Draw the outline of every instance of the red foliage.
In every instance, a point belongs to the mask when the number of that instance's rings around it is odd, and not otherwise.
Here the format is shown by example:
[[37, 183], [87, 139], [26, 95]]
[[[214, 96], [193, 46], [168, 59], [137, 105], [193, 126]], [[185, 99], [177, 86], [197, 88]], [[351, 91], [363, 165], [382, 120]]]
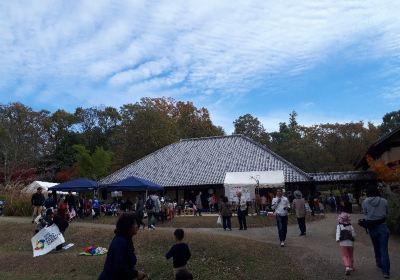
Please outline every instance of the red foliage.
[[371, 156], [367, 155], [366, 159], [369, 165], [373, 171], [377, 174], [378, 178], [385, 182], [399, 182], [400, 180], [400, 165], [396, 165], [391, 167], [387, 166], [383, 160], [376, 160], [371, 157]]
[[77, 175], [77, 171], [76, 168], [69, 168], [71, 169], [63, 170], [59, 171], [55, 176], [55, 178], [57, 182], [63, 182], [68, 181], [72, 179]]

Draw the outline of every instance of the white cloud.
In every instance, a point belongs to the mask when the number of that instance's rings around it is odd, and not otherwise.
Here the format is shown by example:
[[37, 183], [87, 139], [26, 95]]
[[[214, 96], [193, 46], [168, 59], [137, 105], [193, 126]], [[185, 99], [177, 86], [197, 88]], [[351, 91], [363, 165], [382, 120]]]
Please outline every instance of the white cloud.
[[[31, 87], [31, 94], [36, 95], [35, 84], [44, 84], [46, 89], [41, 101], [74, 98], [78, 97], [80, 101], [87, 104], [128, 102], [140, 96], [159, 96], [168, 93], [178, 95], [187, 94], [187, 98], [202, 100], [207, 104], [220, 104], [213, 99], [221, 98], [220, 93], [230, 94], [227, 100], [240, 99], [237, 94], [246, 94], [277, 75], [297, 75], [313, 67], [334, 53], [363, 41], [367, 47], [351, 59], [388, 56], [396, 60], [400, 59], [400, 1], [365, 0], [343, 1], [235, 1], [234, 5], [228, 0], [214, 1], [208, 0], [144, 1], [42, 1], [30, 2], [20, 1], [4, 1], [0, 3], [0, 93], [12, 84], [21, 84], [23, 88], [14, 90], [17, 96], [28, 95]], [[400, 70], [398, 62], [390, 71], [398, 77]], [[209, 110], [215, 112], [219, 109], [215, 106]], [[227, 119], [220, 114], [221, 123]], [[397, 95], [392, 88], [390, 96]], [[55, 87], [53, 80], [59, 81]], [[279, 118], [271, 122], [277, 124]]]

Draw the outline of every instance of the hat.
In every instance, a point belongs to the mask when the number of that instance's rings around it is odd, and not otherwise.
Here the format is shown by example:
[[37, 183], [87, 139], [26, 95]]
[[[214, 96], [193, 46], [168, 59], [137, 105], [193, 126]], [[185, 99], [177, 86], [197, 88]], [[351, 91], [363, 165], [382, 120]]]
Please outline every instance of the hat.
[[341, 224], [350, 224], [351, 222], [350, 215], [348, 213], [344, 212], [342, 212], [338, 217], [338, 222]]
[[302, 197], [302, 193], [298, 190], [297, 189], [294, 193], [294, 196], [299, 199]]

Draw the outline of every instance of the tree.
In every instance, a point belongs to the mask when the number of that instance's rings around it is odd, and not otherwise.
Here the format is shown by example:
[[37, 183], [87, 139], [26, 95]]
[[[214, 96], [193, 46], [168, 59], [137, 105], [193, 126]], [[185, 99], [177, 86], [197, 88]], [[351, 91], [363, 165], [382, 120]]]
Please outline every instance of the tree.
[[34, 174], [38, 163], [43, 157], [50, 155], [54, 152], [52, 142], [52, 136], [49, 129], [49, 111], [42, 111], [36, 112], [20, 103], [13, 103], [8, 105], [0, 105], [0, 125], [1, 129], [0, 144], [0, 170], [3, 180], [6, 184], [12, 181], [31, 180], [32, 174]]
[[395, 111], [388, 113], [383, 116], [382, 123], [380, 126], [381, 131], [381, 135], [384, 135], [400, 127], [400, 109], [399, 111]]
[[102, 147], [96, 147], [95, 153], [91, 154], [83, 145], [74, 145], [73, 147], [76, 152], [76, 158], [75, 167], [79, 176], [89, 178], [94, 180], [98, 180], [105, 176], [109, 174], [112, 162], [112, 153], [103, 149]]
[[241, 116], [233, 122], [235, 128], [234, 133], [235, 134], [241, 134], [254, 140], [255, 141], [265, 145], [267, 142], [268, 144], [269, 137], [260, 121], [259, 122], [258, 118], [254, 117], [250, 114], [246, 114], [242, 116]]

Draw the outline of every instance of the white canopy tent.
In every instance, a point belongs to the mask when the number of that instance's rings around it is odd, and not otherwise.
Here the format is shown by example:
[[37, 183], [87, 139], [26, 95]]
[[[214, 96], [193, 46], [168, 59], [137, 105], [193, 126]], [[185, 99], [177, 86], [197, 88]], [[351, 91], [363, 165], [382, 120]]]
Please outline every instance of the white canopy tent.
[[236, 194], [238, 191], [242, 192], [242, 197], [248, 201], [252, 201], [255, 197], [255, 189], [258, 184], [258, 188], [270, 188], [283, 187], [285, 183], [283, 169], [278, 171], [263, 171], [241, 172], [227, 172], [225, 176], [224, 182], [225, 194], [228, 198], [229, 201], [236, 201]]
[[28, 194], [32, 194], [35, 193], [38, 187], [42, 187], [43, 191], [43, 192], [47, 192], [49, 188], [53, 187], [54, 186], [59, 184], [57, 183], [48, 182], [40, 181], [33, 181], [33, 182], [24, 188], [20, 191]]

